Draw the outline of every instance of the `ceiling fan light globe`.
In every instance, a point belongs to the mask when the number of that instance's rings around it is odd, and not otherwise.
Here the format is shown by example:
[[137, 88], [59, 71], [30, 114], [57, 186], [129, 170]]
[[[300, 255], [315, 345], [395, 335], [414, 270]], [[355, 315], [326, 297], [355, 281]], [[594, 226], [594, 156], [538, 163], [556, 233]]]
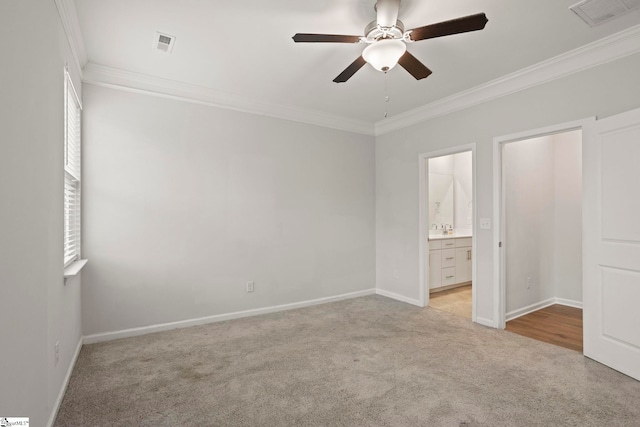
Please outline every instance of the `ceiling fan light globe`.
[[406, 45], [402, 40], [396, 39], [382, 39], [371, 44], [364, 49], [362, 56], [365, 61], [373, 66], [376, 70], [386, 72], [394, 67], [402, 56], [406, 51]]

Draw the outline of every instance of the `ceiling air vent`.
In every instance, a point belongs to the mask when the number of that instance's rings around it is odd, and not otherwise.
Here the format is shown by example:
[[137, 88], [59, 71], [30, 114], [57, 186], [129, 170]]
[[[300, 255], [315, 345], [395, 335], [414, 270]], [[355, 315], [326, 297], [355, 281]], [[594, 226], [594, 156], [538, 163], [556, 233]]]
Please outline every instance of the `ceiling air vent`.
[[175, 42], [175, 37], [164, 33], [156, 32], [153, 45], [153, 48], [159, 51], [166, 53], [171, 53]]
[[574, 12], [588, 24], [592, 27], [596, 26], [633, 11], [640, 9], [640, 0], [584, 0], [570, 7], [570, 9]]

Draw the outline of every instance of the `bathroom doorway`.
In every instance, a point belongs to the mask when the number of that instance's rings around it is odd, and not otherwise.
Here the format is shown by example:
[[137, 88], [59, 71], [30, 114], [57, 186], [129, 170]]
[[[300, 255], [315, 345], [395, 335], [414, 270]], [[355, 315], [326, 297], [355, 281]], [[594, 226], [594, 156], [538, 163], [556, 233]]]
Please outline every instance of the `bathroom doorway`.
[[444, 311], [475, 321], [475, 264], [474, 255], [476, 242], [473, 236], [475, 221], [475, 143], [467, 146], [420, 155], [421, 196], [420, 212], [421, 224], [420, 242], [421, 256], [421, 296], [425, 306]]
[[582, 352], [582, 129], [576, 127], [502, 142], [499, 146], [500, 154], [500, 219], [499, 225], [501, 252], [502, 311], [503, 327], [515, 333]]

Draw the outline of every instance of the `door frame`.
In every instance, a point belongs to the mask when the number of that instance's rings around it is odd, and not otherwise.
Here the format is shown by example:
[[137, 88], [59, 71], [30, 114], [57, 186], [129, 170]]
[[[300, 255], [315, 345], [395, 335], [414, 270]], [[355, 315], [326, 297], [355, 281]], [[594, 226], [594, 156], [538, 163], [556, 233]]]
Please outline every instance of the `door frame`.
[[494, 274], [493, 297], [494, 318], [498, 329], [506, 329], [506, 285], [505, 281], [506, 273], [506, 255], [502, 244], [505, 240], [505, 207], [503, 195], [504, 179], [504, 166], [502, 157], [503, 147], [509, 143], [577, 130], [581, 130], [588, 124], [596, 121], [596, 117], [589, 117], [584, 119], [552, 125], [544, 127], [501, 136], [494, 138], [493, 147], [493, 163], [494, 167], [493, 180], [494, 243], [493, 258], [493, 270]]
[[425, 307], [429, 305], [429, 266], [426, 260], [429, 253], [428, 239], [429, 235], [429, 209], [429, 199], [428, 190], [429, 186], [428, 173], [428, 159], [471, 151], [472, 155], [472, 228], [473, 232], [472, 247], [472, 321], [476, 323], [477, 288], [476, 284], [477, 270], [476, 254], [477, 242], [477, 180], [476, 143], [471, 143], [421, 154], [418, 155], [419, 169], [419, 264], [419, 298], [420, 306]]

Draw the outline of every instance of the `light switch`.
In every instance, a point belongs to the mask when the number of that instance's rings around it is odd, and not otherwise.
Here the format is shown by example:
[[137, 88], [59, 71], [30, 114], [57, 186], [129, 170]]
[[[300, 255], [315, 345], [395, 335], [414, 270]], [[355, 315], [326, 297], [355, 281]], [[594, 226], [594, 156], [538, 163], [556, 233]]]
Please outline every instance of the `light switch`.
[[491, 229], [491, 219], [489, 218], [480, 218], [480, 228], [483, 229]]

